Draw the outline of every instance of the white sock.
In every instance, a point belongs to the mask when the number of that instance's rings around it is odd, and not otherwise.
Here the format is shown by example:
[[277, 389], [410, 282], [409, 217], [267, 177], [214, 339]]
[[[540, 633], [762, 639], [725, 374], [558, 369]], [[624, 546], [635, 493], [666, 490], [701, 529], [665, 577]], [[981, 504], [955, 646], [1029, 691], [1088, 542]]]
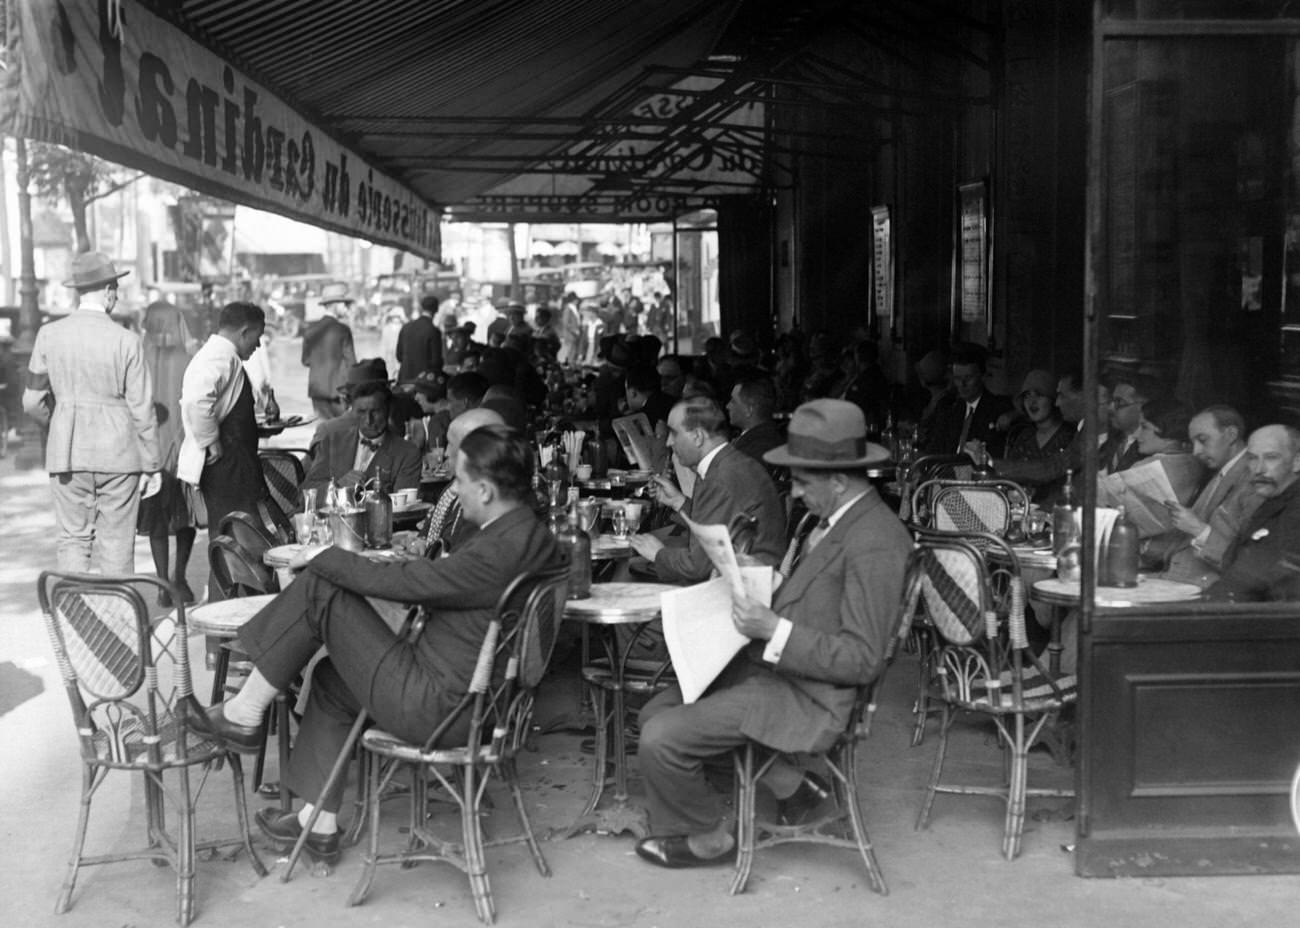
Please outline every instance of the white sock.
[[261, 724], [267, 708], [273, 701], [279, 692], [255, 666], [248, 676], [242, 688], [232, 697], [225, 701], [225, 717], [235, 724], [248, 727], [254, 727]]
[[[311, 832], [319, 834], [332, 834], [337, 831], [337, 813], [327, 811], [322, 809], [319, 813]], [[300, 826], [305, 828], [314, 806], [305, 803], [298, 814], [298, 821]]]

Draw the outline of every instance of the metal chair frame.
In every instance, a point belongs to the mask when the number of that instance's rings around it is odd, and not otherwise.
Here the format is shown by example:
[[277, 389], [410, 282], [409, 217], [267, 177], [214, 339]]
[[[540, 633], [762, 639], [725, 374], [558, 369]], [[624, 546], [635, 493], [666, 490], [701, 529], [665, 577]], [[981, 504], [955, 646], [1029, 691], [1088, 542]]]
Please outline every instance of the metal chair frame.
[[[362, 752], [373, 755], [367, 785], [369, 840], [363, 872], [349, 899], [350, 906], [362, 903], [369, 892], [378, 865], [395, 863], [407, 866], [422, 860], [447, 861], [468, 875], [478, 917], [489, 925], [495, 919], [484, 848], [526, 842], [541, 875], [549, 877], [550, 869], [533, 832], [518, 782], [514, 758], [528, 737], [536, 688], [546, 672], [561, 622], [568, 581], [567, 567], [545, 573], [519, 575], [503, 593], [482, 645], [470, 687], [458, 705], [421, 746], [408, 744], [376, 728], [361, 736]], [[386, 787], [398, 769], [411, 764], [421, 771], [412, 777], [410, 841], [406, 850], [382, 856], [379, 852], [379, 805]], [[500, 776], [510, 790], [522, 831], [511, 837], [485, 841], [480, 816], [485, 790], [493, 774]], [[431, 833], [426, 824], [428, 773], [460, 808], [462, 841], [448, 842]], [[439, 746], [447, 733], [467, 720], [470, 726], [464, 744]]]
[[[903, 634], [919, 613], [927, 616], [936, 644], [931, 698], [940, 702], [941, 722], [935, 760], [916, 828], [927, 828], [936, 793], [998, 796], [1006, 802], [1002, 850], [1008, 861], [1019, 855], [1028, 796], [1069, 797], [1073, 790], [1028, 788], [1028, 752], [1063, 706], [1075, 702], [1075, 679], [1071, 676], [1052, 676], [1028, 647], [1024, 621], [1025, 592], [1016, 554], [1006, 542], [993, 535], [966, 537], [922, 530], [908, 564]], [[1002, 786], [961, 785], [942, 782], [950, 728], [959, 712], [976, 713], [992, 720], [1003, 748], [1008, 782]], [[999, 566], [991, 568], [984, 552], [997, 548]]]
[[[78, 874], [83, 866], [147, 859], [170, 865], [177, 874], [176, 920], [187, 926], [195, 915], [194, 884], [197, 851], [233, 846], [242, 847], [259, 877], [268, 872], [251, 844], [240, 756], [191, 729], [189, 719], [203, 710], [194, 698], [188, 653], [188, 631], [184, 604], [169, 583], [143, 575], [120, 577], [45, 571], [38, 578], [38, 599], [71, 706], [81, 745], [82, 788], [73, 850], [55, 911], [68, 911]], [[140, 773], [144, 785], [147, 845], [139, 850], [88, 856], [84, 852], [92, 798], [110, 772]], [[224, 761], [231, 770], [240, 835], [232, 839], [198, 842], [195, 833], [195, 809], [211, 770]], [[171, 593], [178, 607], [165, 619], [152, 622], [140, 586], [153, 586]], [[174, 835], [167, 830], [165, 817], [169, 804], [179, 818]], [[206, 767], [196, 789], [191, 783], [191, 767]], [[174, 770], [175, 783], [164, 780]]]

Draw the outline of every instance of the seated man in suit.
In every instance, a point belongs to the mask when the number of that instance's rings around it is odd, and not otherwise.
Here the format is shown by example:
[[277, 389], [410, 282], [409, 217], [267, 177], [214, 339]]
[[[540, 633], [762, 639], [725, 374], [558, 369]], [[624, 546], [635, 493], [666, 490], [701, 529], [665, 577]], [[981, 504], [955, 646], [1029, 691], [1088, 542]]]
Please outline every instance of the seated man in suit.
[[331, 419], [319, 421], [309, 442], [309, 449], [313, 455], [318, 444], [334, 432], [344, 432], [356, 427], [356, 417], [351, 410], [351, 402], [358, 387], [368, 383], [387, 383], [389, 379], [386, 362], [380, 357], [360, 360], [348, 369], [345, 382], [338, 388], [338, 397], [344, 408], [343, 413]]
[[[716, 400], [701, 396], [676, 402], [668, 416], [668, 445], [679, 464], [693, 469], [698, 476], [691, 497], [687, 498], [668, 477], [657, 475], [651, 480], [648, 491], [658, 502], [697, 523], [730, 526], [737, 516], [744, 515], [757, 519], [756, 532], [750, 554], [775, 565], [785, 548], [785, 515], [775, 487], [763, 465], [728, 444], [726, 419]], [[669, 547], [656, 534], [634, 534], [630, 542], [636, 553], [653, 564], [656, 577], [663, 582], [689, 584], [706, 580], [712, 571], [712, 563], [694, 535], [688, 532], [685, 546]]]
[[1099, 472], [1103, 474], [1111, 474], [1126, 470], [1146, 456], [1138, 446], [1138, 432], [1141, 422], [1143, 408], [1147, 402], [1160, 394], [1155, 385], [1133, 376], [1126, 375], [1115, 379], [1111, 386], [1111, 398], [1108, 416], [1109, 435], [1098, 451]]
[[[309, 700], [283, 781], [296, 795], [316, 800], [356, 715], [364, 708], [381, 727], [412, 743], [423, 743], [467, 690], [479, 650], [501, 592], [518, 573], [556, 568], [563, 560], [553, 537], [530, 510], [533, 453], [523, 436], [497, 425], [475, 430], [461, 443], [455, 465], [455, 484], [466, 517], [482, 530], [451, 558], [382, 564], [331, 546], [312, 560], [300, 554], [293, 568], [305, 568], [293, 582], [240, 630], [239, 646], [255, 664], [239, 694], [209, 708], [198, 724], [236, 751], [255, 753], [262, 740], [262, 722], [270, 702], [300, 674], [323, 644], [330, 654], [313, 671]], [[423, 604], [431, 613], [417, 641], [408, 643], [381, 618], [366, 597]], [[336, 814], [343, 783], [327, 798], [305, 847], [316, 860], [332, 861], [340, 856]], [[295, 842], [312, 811], [309, 803], [299, 813], [267, 809], [257, 813], [257, 824], [278, 850], [285, 851]], [[447, 733], [450, 740], [466, 736], [463, 729]]]
[[381, 472], [394, 489], [418, 488], [421, 474], [421, 459], [417, 449], [390, 429], [389, 418], [392, 395], [386, 382], [369, 382], [361, 385], [353, 392], [351, 413], [356, 418], [350, 428], [330, 430], [315, 446], [310, 467], [301, 489], [324, 489], [331, 480], [341, 487], [352, 487], [372, 479]]
[[[824, 751], [844, 729], [859, 688], [880, 674], [890, 638], [896, 626], [906, 561], [912, 546], [910, 534], [872, 487], [864, 468], [890, 459], [887, 449], [867, 442], [865, 418], [856, 404], [823, 398], [800, 405], [791, 419], [788, 442], [766, 455], [770, 463], [791, 468], [794, 496], [822, 521], [792, 554], [790, 574], [774, 593], [771, 607], [746, 598], [733, 603], [732, 622], [750, 641], [695, 703], [685, 705], [676, 686], [658, 695], [643, 708], [639, 758], [655, 835], [638, 843], [637, 854], [656, 865], [673, 868], [701, 866], [734, 860], [735, 840], [705, 777], [704, 763], [752, 740], [781, 753]], [[794, 824], [826, 794], [826, 787], [781, 758], [762, 780], [782, 804], [782, 819]]]
[[985, 390], [986, 350], [979, 345], [960, 345], [952, 351], [951, 378], [955, 393], [953, 399], [936, 410], [922, 448], [925, 454], [958, 454], [966, 451], [968, 442], [981, 442], [985, 450], [994, 458], [1001, 457], [1006, 436], [999, 426], [999, 419], [1013, 411], [1012, 403], [1007, 397], [993, 394]]
[[[477, 526], [465, 517], [457, 495], [456, 485], [452, 483], [444, 488], [425, 523], [421, 525], [416, 538], [406, 544], [407, 551], [424, 556], [437, 544], [440, 557], [460, 549], [477, 530]], [[462, 412], [451, 424], [447, 434], [448, 441], [447, 452], [448, 460], [454, 461], [461, 442], [471, 432], [483, 426], [505, 426], [502, 416], [494, 410], [479, 407]]]
[[1250, 515], [1263, 499], [1253, 491], [1249, 462], [1246, 456], [1246, 433], [1244, 420], [1238, 411], [1227, 405], [1212, 405], [1191, 418], [1188, 429], [1194, 455], [1212, 476], [1189, 508], [1172, 501], [1166, 502], [1175, 526], [1174, 531], [1146, 539], [1142, 546], [1143, 566], [1160, 570], [1165, 578], [1208, 586], [1218, 579], [1218, 570], [1229, 547]]
[[773, 418], [777, 400], [775, 387], [770, 377], [754, 376], [737, 383], [733, 388], [726, 408], [734, 434], [731, 443], [734, 448], [761, 462], [766, 453], [784, 442], [784, 438], [780, 427]]
[[1300, 443], [1300, 430], [1290, 426], [1268, 424], [1250, 435], [1246, 453], [1254, 492], [1260, 497], [1260, 503], [1244, 524], [1224, 558], [1220, 579], [1207, 590], [1206, 598], [1215, 601], [1259, 602], [1300, 600]]

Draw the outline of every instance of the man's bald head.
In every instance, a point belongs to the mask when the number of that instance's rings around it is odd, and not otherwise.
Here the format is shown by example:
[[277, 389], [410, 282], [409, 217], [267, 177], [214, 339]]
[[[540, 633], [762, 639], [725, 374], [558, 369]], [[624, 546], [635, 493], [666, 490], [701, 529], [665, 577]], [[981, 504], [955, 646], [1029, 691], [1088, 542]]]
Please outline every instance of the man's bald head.
[[1300, 473], [1300, 431], [1292, 427], [1283, 425], [1268, 425], [1258, 429], [1250, 435], [1247, 447], [1247, 460], [1250, 466], [1252, 487], [1257, 494], [1266, 498], [1279, 495], [1293, 484]]
[[462, 441], [467, 435], [480, 427], [505, 424], [501, 415], [493, 409], [480, 407], [476, 407], [465, 411], [452, 420], [448, 429], [447, 439], [448, 443], [447, 452], [448, 460], [455, 462], [457, 452]]

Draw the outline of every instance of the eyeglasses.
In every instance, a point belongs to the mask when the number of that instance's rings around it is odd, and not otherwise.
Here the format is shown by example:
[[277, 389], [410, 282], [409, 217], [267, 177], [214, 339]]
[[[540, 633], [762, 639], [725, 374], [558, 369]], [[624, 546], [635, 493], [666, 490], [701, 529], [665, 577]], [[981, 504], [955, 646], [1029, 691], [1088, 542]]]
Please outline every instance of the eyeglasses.
[[1140, 405], [1145, 401], [1139, 400], [1125, 400], [1116, 398], [1109, 401], [1110, 408], [1121, 409], [1136, 405]]

